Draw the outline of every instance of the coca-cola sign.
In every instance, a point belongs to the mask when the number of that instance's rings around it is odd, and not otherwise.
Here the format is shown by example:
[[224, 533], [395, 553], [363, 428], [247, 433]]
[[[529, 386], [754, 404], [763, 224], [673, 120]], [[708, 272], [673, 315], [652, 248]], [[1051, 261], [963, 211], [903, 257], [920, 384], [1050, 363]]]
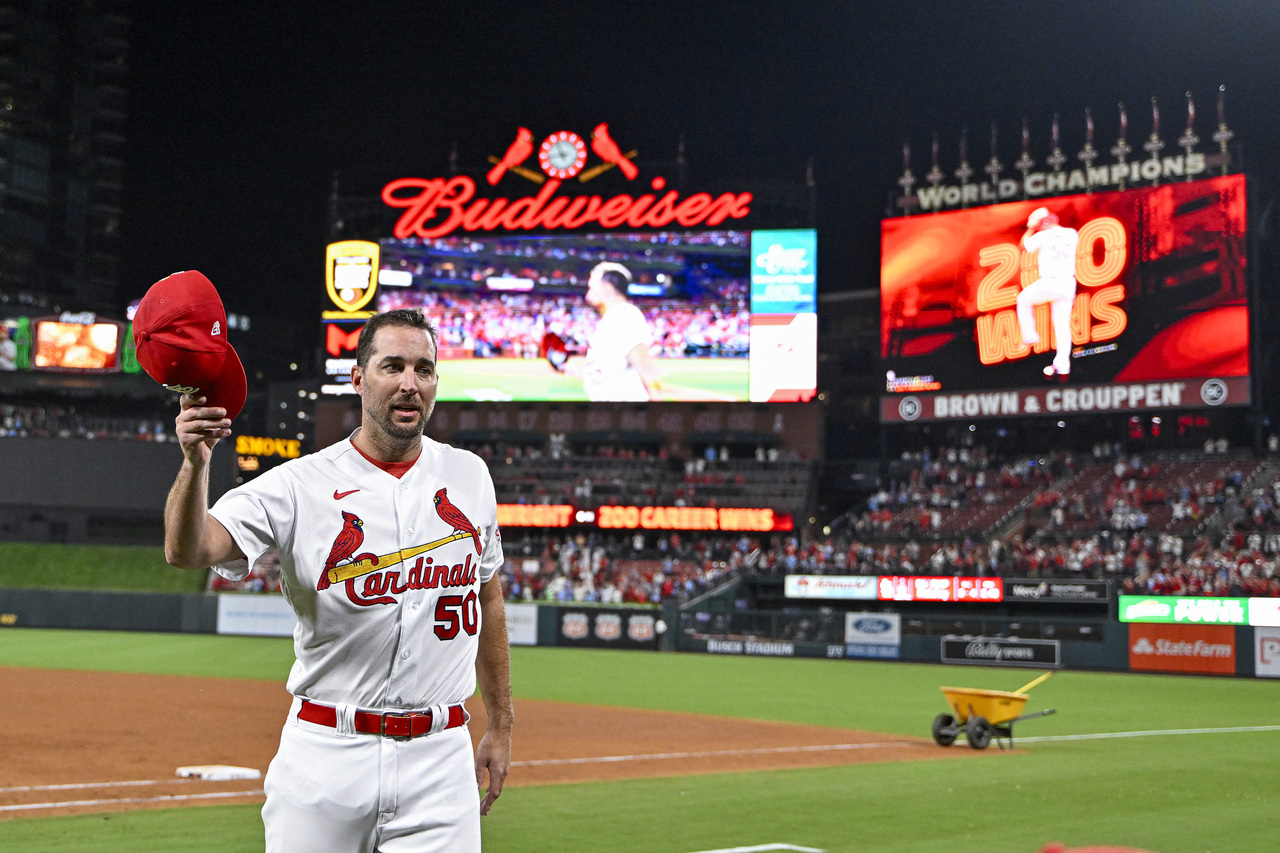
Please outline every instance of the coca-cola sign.
[[977, 637], [965, 637], [950, 635], [941, 638], [941, 662], [946, 663], [968, 663], [1004, 666], [1060, 666], [1061, 648], [1059, 641]]

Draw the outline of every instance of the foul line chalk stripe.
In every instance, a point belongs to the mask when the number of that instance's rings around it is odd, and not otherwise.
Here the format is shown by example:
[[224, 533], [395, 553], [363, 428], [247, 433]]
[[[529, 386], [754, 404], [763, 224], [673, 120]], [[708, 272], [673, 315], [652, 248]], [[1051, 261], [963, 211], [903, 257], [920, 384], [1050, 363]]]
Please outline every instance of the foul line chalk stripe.
[[223, 792], [183, 795], [174, 795], [134, 798], [117, 798], [71, 801], [50, 802], [30, 804], [0, 806], [0, 812], [98, 806], [121, 804], [165, 803], [198, 800], [252, 797], [264, 796], [265, 792], [261, 790], [238, 792]]
[[[882, 748], [929, 747], [931, 742], [901, 742], [822, 745], [691, 752], [682, 752], [578, 758], [513, 761], [512, 767], [567, 765], [725, 756], [750, 755], [838, 750], [848, 751]], [[1271, 732], [1280, 731], [1280, 725], [1138, 731], [1017, 738], [1018, 743], [1032, 743], [1182, 735]], [[107, 799], [0, 806], [0, 812], [33, 809], [87, 806], [117, 803], [143, 803], [254, 796], [264, 795], [261, 789], [251, 791], [159, 796], [160, 797]], [[188, 784], [207, 780], [175, 778], [177, 779], [76, 783], [6, 787], [0, 788], [0, 794], [25, 792], [103, 788], [117, 788], [174, 784]]]
[[696, 850], [696, 853], [763, 853], [767, 850], [794, 850], [798, 853], [828, 853], [821, 847], [801, 847], [795, 844], [757, 844], [752, 847], [728, 847], [715, 850]]
[[1125, 738], [1182, 735], [1263, 732], [1280, 731], [1280, 726], [1248, 726], [1246, 727], [1206, 728], [1171, 730], [1157, 730], [1053, 736], [1018, 737], [1016, 743], [1032, 742], [1049, 742]]
[[[540, 766], [627, 762], [634, 761], [735, 756], [841, 750], [846, 751], [885, 748], [931, 747], [933, 742], [881, 742], [877, 743], [841, 744], [732, 750], [684, 752], [520, 761], [513, 761], [511, 766]], [[1174, 730], [1159, 730], [1016, 738], [1018, 743], [1183, 735], [1280, 731], [1280, 726], [1250, 726], [1246, 727], [1205, 728]]]
[[513, 761], [511, 766], [538, 766], [625, 762], [634, 761], [716, 757], [841, 750], [857, 750], [932, 746], [929, 742], [882, 742], [878, 743], [840, 744], [710, 751], [699, 751], [575, 758]]

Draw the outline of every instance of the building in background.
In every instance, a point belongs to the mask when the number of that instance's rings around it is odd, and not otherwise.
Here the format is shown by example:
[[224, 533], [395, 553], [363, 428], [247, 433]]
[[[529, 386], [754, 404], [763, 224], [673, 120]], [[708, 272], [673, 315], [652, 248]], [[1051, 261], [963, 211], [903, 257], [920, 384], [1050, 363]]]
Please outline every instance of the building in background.
[[80, 0], [74, 3], [38, 2], [0, 2], [0, 306], [9, 314], [45, 314], [63, 310], [119, 311], [116, 298], [128, 93], [128, 0]]

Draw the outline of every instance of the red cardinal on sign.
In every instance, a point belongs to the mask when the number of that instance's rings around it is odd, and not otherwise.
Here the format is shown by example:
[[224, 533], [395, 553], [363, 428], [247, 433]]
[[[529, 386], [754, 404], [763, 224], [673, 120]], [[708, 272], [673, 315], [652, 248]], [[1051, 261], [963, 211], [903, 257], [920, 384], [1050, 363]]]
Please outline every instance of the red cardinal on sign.
[[602, 123], [593, 130], [591, 145], [593, 151], [604, 160], [618, 166], [628, 180], [634, 180], [638, 173], [637, 167], [627, 158], [622, 154], [617, 144], [609, 137], [607, 123]]
[[[363, 542], [363, 521], [353, 513], [342, 511], [343, 527], [335, 539], [317, 585], [317, 590], [323, 590], [329, 587], [329, 570], [353, 555]], [[376, 564], [378, 559], [376, 555], [367, 552], [354, 556], [353, 562], [370, 559]]]
[[492, 185], [496, 185], [507, 170], [524, 162], [533, 152], [533, 139], [531, 131], [522, 127], [518, 129], [517, 137], [502, 158], [487, 174], [487, 180]]
[[472, 536], [477, 553], [481, 554], [481, 546], [478, 531], [465, 515], [455, 506], [451, 503], [447, 496], [446, 488], [440, 488], [434, 496], [434, 501], [439, 517], [452, 527], [455, 532], [467, 532]]

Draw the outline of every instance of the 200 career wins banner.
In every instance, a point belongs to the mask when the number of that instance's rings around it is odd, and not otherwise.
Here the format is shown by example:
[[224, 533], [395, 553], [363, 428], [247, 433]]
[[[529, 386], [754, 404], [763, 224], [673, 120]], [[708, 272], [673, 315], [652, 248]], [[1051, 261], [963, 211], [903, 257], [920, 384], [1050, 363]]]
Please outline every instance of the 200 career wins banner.
[[[1156, 408], [1243, 405], [1249, 403], [1249, 320], [1245, 276], [1245, 180], [1238, 175], [1131, 190], [1011, 203], [940, 214], [890, 219], [882, 222], [881, 349], [885, 371], [882, 419], [899, 421]], [[1018, 315], [1019, 294], [1040, 278], [1037, 255], [1021, 245], [1029, 213], [1043, 205], [1078, 234], [1074, 298], [1069, 302], [1070, 368], [1066, 375], [1044, 376], [1058, 349], [1051, 303], [1022, 300], [1037, 333], [1025, 340]]]

